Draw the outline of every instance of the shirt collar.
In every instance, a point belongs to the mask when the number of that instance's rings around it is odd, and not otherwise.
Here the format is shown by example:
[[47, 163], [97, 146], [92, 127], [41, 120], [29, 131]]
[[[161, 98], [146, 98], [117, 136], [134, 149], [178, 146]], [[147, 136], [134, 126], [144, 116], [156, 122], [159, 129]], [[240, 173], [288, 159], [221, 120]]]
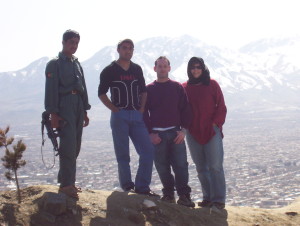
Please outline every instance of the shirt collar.
[[[59, 52], [59, 58], [62, 58], [64, 60], [71, 59], [67, 57], [63, 52]], [[71, 60], [72, 61], [74, 61], [78, 59], [76, 56], [72, 55]]]

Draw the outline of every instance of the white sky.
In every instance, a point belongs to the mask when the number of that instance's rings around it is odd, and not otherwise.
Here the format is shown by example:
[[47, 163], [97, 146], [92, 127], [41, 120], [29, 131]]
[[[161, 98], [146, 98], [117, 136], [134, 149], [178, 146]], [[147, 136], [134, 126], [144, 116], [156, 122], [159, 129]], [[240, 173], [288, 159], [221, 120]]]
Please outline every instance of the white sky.
[[80, 32], [81, 41], [76, 55], [81, 62], [91, 57], [103, 47], [110, 45], [116, 45], [119, 40], [125, 38], [131, 38], [135, 42], [152, 37], [161, 36], [175, 37], [187, 34], [213, 45], [230, 48], [237, 48], [249, 42], [262, 38], [277, 36], [292, 36], [300, 34], [299, 24], [300, 18], [300, 1], [294, 0], [173, 0], [74, 0], [0, 0], [0, 71], [8, 71], [21, 69], [33, 61], [45, 56], [56, 56], [61, 49], [61, 41], [63, 32], [70, 28]]

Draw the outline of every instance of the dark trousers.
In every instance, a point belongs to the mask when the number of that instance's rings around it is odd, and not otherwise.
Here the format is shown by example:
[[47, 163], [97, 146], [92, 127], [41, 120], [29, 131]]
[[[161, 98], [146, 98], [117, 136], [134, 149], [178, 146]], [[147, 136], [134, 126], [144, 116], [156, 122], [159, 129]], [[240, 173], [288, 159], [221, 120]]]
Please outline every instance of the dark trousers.
[[64, 186], [74, 185], [76, 180], [76, 160], [79, 154], [81, 146], [81, 142], [83, 126], [84, 114], [83, 104], [80, 95], [70, 94], [61, 98], [59, 113], [60, 117], [64, 119], [66, 123], [59, 133], [60, 138], [59, 149], [59, 160], [60, 160], [58, 176], [58, 183], [60, 183], [60, 187], [66, 187]]
[[[157, 131], [158, 135], [162, 139], [161, 143], [155, 145], [155, 165], [161, 181], [163, 186], [162, 191], [164, 195], [174, 195], [175, 187], [178, 195], [190, 194], [191, 189], [188, 185], [189, 176], [188, 171], [188, 167], [186, 147], [185, 142], [179, 144], [175, 144], [174, 141], [177, 135], [177, 129], [175, 128], [165, 131]], [[172, 167], [175, 177], [173, 175], [171, 171], [171, 167]]]

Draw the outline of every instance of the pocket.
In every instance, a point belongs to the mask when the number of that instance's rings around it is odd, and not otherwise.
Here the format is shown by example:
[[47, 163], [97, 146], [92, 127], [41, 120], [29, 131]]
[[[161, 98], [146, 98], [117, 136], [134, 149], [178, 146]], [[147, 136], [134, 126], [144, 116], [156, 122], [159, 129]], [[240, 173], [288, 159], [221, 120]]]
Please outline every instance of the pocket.
[[63, 108], [61, 107], [65, 106], [65, 97], [63, 96], [64, 97], [60, 97], [59, 100], [59, 108]]
[[220, 129], [217, 125], [213, 125], [213, 128], [216, 133], [220, 131]]
[[141, 111], [135, 110], [136, 119], [139, 120], [143, 120], [143, 113], [139, 112]]
[[116, 112], [111, 111], [111, 113], [116, 115], [119, 114], [121, 114], [119, 113], [123, 110], [122, 109], [118, 109], [120, 110]]
[[120, 110], [116, 112], [111, 111], [111, 118], [114, 119], [119, 118], [120, 112]]

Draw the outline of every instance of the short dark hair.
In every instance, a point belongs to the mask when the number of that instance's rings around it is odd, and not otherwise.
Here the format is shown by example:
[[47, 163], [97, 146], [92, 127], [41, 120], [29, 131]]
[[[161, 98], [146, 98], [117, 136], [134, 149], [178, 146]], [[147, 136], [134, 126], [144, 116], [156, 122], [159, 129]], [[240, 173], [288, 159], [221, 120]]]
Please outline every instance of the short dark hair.
[[155, 64], [156, 67], [157, 65], [157, 61], [163, 59], [167, 61], [169, 66], [170, 66], [170, 62], [168, 58], [165, 56], [160, 56], [160, 57], [156, 59]]
[[126, 39], [121, 40], [118, 42], [117, 49], [119, 49], [122, 44], [125, 43], [130, 43], [134, 48], [134, 44], [133, 41], [130, 39], [126, 38]]
[[74, 30], [69, 29], [65, 31], [63, 35], [63, 41], [66, 41], [75, 37], [79, 39], [80, 41], [80, 36], [78, 32]]

